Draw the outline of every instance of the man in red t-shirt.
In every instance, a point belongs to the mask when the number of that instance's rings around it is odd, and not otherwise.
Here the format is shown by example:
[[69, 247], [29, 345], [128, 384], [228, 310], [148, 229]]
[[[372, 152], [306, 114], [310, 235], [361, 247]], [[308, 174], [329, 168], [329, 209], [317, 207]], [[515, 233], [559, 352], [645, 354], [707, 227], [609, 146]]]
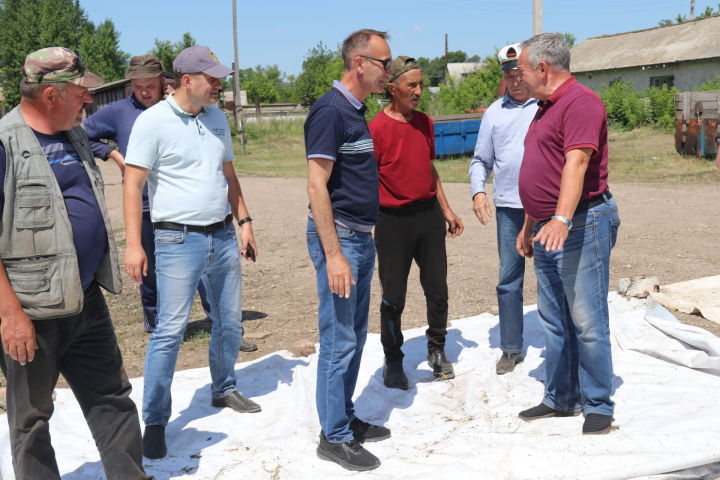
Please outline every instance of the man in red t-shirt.
[[431, 118], [416, 110], [423, 88], [422, 71], [414, 58], [400, 55], [391, 64], [392, 74], [386, 88], [391, 101], [369, 124], [379, 168], [379, 191], [380, 211], [375, 230], [375, 239], [382, 290], [381, 315], [381, 339], [385, 355], [384, 382], [388, 388], [408, 389], [408, 381], [403, 369], [401, 316], [404, 308], [409, 270], [414, 259], [420, 270], [420, 280], [426, 297], [428, 328], [426, 332], [429, 364], [437, 378], [454, 378], [454, 370], [444, 351], [448, 311], [447, 264], [445, 244], [446, 226], [449, 238], [459, 236], [464, 228], [460, 219], [452, 211], [444, 194], [439, 176], [432, 162], [435, 157], [433, 124]]
[[522, 79], [539, 103], [539, 108], [525, 138], [523, 159], [519, 179], [519, 194], [526, 213], [525, 223], [516, 241], [517, 252], [526, 257], [535, 256], [538, 313], [545, 335], [545, 391], [542, 403], [518, 414], [524, 420], [577, 415], [581, 410], [585, 417], [583, 434], [601, 434], [611, 431], [614, 408], [612, 399], [613, 375], [609, 330], [608, 295], [610, 253], [615, 243], [620, 222], [616, 203], [608, 188], [608, 160], [607, 119], [603, 102], [593, 91], [579, 84], [570, 73], [570, 49], [559, 34], [540, 34], [523, 43], [518, 63]]

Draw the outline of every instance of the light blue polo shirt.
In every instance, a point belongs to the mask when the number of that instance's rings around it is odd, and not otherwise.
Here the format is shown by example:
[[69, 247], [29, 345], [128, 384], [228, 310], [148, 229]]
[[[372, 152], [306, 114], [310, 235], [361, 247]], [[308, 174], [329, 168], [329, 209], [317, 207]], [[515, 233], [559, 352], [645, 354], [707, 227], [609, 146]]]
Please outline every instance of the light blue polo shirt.
[[207, 225], [223, 220], [230, 211], [227, 195], [228, 187], [223, 171], [223, 163], [234, 159], [229, 125], [225, 114], [216, 106], [207, 106], [197, 115], [188, 114], [179, 107], [172, 95], [141, 113], [133, 125], [125, 159], [126, 163], [151, 170], [148, 180], [151, 218], [153, 222], [167, 221], [191, 225]]

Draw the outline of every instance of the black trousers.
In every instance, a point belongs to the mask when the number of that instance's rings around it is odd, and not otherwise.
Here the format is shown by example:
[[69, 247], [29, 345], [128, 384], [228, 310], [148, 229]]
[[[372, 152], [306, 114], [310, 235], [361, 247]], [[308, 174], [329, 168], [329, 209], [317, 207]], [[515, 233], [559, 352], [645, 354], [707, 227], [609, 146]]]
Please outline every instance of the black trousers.
[[23, 366], [3, 352], [0, 363], [7, 380], [7, 411], [14, 472], [18, 480], [60, 479], [55, 453], [50, 441], [49, 422], [54, 410], [52, 394], [61, 372], [69, 384], [81, 408], [96, 443], [107, 478], [115, 480], [136, 479], [149, 479], [142, 468], [142, 442], [137, 408], [129, 396], [132, 387], [123, 368], [121, 356], [105, 300], [98, 286], [94, 285], [86, 291], [83, 310], [77, 315], [55, 319], [33, 321], [38, 345], [34, 360]]
[[437, 201], [434, 197], [429, 200], [417, 202], [400, 208], [381, 208], [375, 231], [375, 239], [379, 268], [379, 275], [382, 291], [382, 300], [380, 308], [381, 322], [381, 339], [385, 355], [388, 360], [402, 359], [403, 355], [401, 348], [404, 340], [402, 332], [401, 318], [405, 304], [408, 276], [413, 260], [417, 263], [420, 273], [420, 280], [426, 300], [428, 328], [426, 332], [428, 352], [444, 349], [448, 314], [447, 263], [445, 241], [446, 230], [445, 221]]

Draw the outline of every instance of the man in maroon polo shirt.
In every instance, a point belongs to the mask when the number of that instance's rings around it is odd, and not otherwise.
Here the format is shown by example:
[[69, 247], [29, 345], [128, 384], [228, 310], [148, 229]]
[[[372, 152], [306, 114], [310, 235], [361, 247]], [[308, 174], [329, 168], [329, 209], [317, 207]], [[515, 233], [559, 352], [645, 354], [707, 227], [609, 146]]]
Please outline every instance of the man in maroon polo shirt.
[[539, 405], [523, 411], [518, 415], [524, 420], [578, 415], [581, 411], [585, 417], [583, 434], [609, 433], [613, 420], [614, 404], [611, 399], [613, 374], [609, 333], [608, 294], [610, 253], [615, 243], [620, 222], [616, 203], [608, 189], [608, 153], [606, 112], [602, 100], [591, 90], [579, 84], [570, 73], [570, 50], [558, 34], [540, 34], [523, 43], [518, 66], [532, 96], [540, 100], [539, 109], [525, 137], [525, 150], [519, 178], [519, 193], [527, 217], [515, 244], [518, 252], [526, 257], [535, 256], [538, 310], [546, 340], [545, 363], [546, 374], [544, 398]]
[[401, 316], [404, 308], [409, 270], [414, 259], [419, 268], [421, 284], [426, 298], [428, 328], [426, 332], [429, 364], [436, 378], [454, 378], [454, 370], [444, 351], [448, 312], [447, 261], [444, 236], [456, 237], [461, 234], [464, 227], [459, 217], [452, 211], [444, 194], [441, 182], [433, 163], [435, 156], [433, 123], [429, 116], [415, 110], [423, 90], [423, 75], [417, 62], [413, 57], [399, 56], [391, 63], [392, 74], [386, 87], [391, 101], [369, 124], [379, 170], [379, 193], [380, 211], [375, 230], [375, 238], [380, 282], [382, 287], [381, 318], [381, 339], [385, 355], [384, 384], [389, 388], [408, 389], [408, 381], [403, 369]]

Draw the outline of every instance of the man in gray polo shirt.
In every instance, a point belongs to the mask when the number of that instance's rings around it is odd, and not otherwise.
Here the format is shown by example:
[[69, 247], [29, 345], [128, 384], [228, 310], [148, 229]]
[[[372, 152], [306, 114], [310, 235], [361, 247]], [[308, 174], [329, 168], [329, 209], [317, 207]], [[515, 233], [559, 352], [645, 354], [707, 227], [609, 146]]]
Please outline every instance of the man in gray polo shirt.
[[226, 116], [215, 106], [220, 88], [220, 79], [232, 73], [231, 69], [221, 64], [208, 47], [194, 46], [183, 50], [172, 64], [177, 78], [175, 94], [140, 114], [133, 127], [127, 152], [124, 188], [124, 202], [127, 245], [125, 264], [128, 275], [138, 284], [147, 273], [147, 257], [141, 245], [142, 189], [148, 177], [151, 219], [155, 230], [155, 248], [158, 297], [156, 329], [151, 336], [147, 351], [144, 382], [143, 419], [146, 425], [143, 440], [143, 454], [149, 458], [161, 458], [167, 454], [164, 431], [171, 414], [170, 390], [178, 351], [189, 316], [196, 287], [201, 279], [206, 287], [211, 319], [213, 324], [209, 349], [209, 364], [212, 380], [212, 406], [229, 407], [239, 412], [259, 412], [261, 407], [237, 392], [234, 368], [242, 339], [241, 312], [241, 268], [233, 216], [241, 227], [241, 255], [248, 259], [253, 258], [257, 252], [250, 218], [232, 162], [234, 155]]
[[485, 183], [494, 169], [493, 196], [497, 219], [497, 240], [500, 263], [499, 281], [496, 287], [499, 311], [500, 346], [503, 353], [496, 365], [496, 374], [510, 373], [522, 359], [523, 343], [523, 287], [525, 259], [516, 252], [515, 240], [523, 225], [524, 212], [518, 191], [518, 177], [524, 150], [524, 138], [538, 108], [536, 99], [530, 97], [528, 89], [520, 80], [517, 62], [520, 52], [519, 44], [505, 46], [498, 54], [507, 91], [502, 98], [495, 101], [484, 114], [480, 127], [474, 156], [470, 165], [470, 174], [473, 211], [484, 226], [492, 216], [492, 211], [485, 193]]

